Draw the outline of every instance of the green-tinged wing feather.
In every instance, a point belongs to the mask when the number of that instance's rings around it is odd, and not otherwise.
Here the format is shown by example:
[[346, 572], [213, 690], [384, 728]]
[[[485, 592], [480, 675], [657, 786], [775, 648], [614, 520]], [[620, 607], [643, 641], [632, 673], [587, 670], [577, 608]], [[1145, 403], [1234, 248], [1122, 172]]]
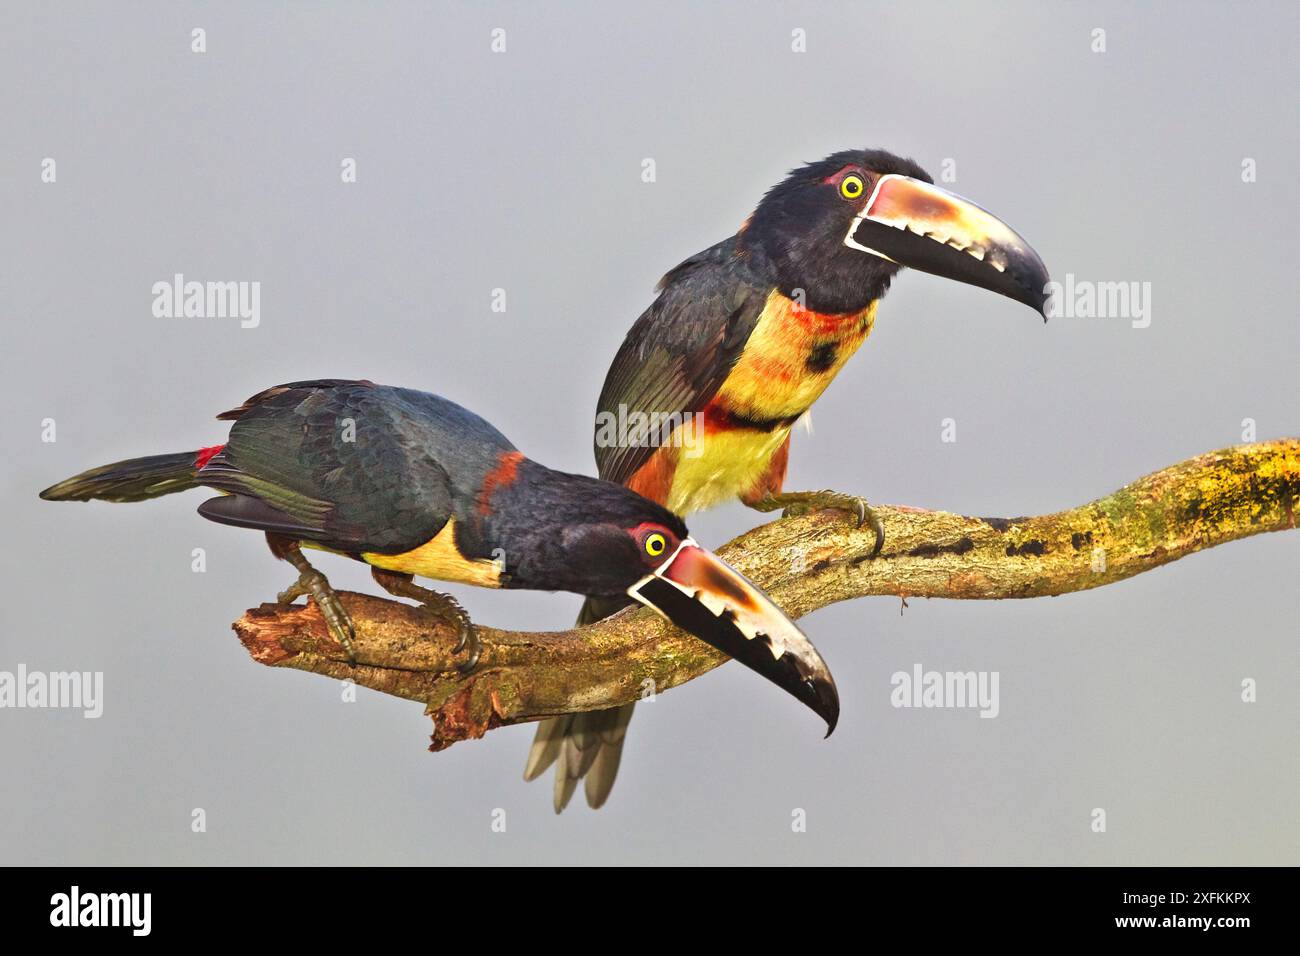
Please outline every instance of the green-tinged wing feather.
[[[729, 239], [683, 262], [663, 279], [659, 296], [632, 327], [609, 369], [597, 410], [617, 421], [634, 412], [669, 416], [702, 412], [730, 372], [755, 327], [770, 291], [755, 281], [746, 263], [735, 254], [735, 239]], [[601, 478], [626, 484], [656, 451], [654, 443], [635, 444], [622, 440], [608, 441], [598, 426], [594, 449]]]
[[241, 408], [225, 449], [200, 472], [199, 479], [205, 485], [258, 498], [313, 532], [320, 543], [343, 550], [399, 553], [429, 541], [444, 525], [452, 512], [452, 490], [445, 470], [431, 453], [433, 430], [444, 424], [405, 396], [420, 395], [363, 383], [335, 382], [267, 390]]

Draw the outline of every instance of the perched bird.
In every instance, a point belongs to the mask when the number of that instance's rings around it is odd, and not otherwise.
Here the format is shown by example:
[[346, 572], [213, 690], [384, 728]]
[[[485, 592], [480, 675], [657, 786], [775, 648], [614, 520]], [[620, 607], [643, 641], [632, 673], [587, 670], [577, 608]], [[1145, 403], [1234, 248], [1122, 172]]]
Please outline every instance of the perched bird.
[[[633, 325], [609, 370], [598, 403], [595, 451], [600, 477], [625, 485], [683, 515], [735, 498], [760, 511], [804, 512], [818, 508], [844, 508], [875, 527], [877, 553], [885, 533], [865, 498], [833, 492], [784, 492], [791, 426], [805, 413], [871, 332], [878, 302], [903, 266], [995, 291], [1044, 313], [1048, 272], [1036, 252], [1010, 227], [983, 209], [936, 186], [919, 164], [881, 150], [848, 150], [799, 168], [768, 192], [736, 234], [683, 261], [660, 280], [655, 300]], [[556, 718], [542, 723], [526, 766], [525, 779], [538, 777], [558, 757], [555, 810], [562, 810], [584, 773], [587, 803], [600, 807], [611, 789], [632, 705], [618, 709]], [[601, 423], [639, 415], [681, 424], [675, 433], [628, 441], [622, 432], [602, 429]], [[580, 622], [596, 620], [622, 604], [595, 596], [585, 604]]]
[[353, 625], [326, 577], [306, 560], [303, 547], [333, 552], [369, 563], [377, 583], [393, 595], [414, 599], [460, 628], [463, 670], [476, 665], [480, 646], [466, 612], [450, 597], [412, 583], [415, 576], [489, 587], [534, 589], [629, 597], [653, 608], [688, 632], [745, 663], [807, 705], [833, 730], [840, 710], [835, 684], [820, 655], [798, 628], [751, 582], [690, 538], [684, 522], [665, 507], [613, 482], [555, 471], [527, 458], [489, 423], [451, 401], [427, 393], [361, 381], [315, 380], [276, 386], [217, 418], [235, 421], [225, 444], [181, 453], [132, 459], [91, 469], [40, 492], [45, 500], [139, 501], [202, 486], [224, 493], [201, 504], [198, 513], [215, 522], [263, 531], [274, 555], [293, 564], [300, 577], [279, 599], [283, 604], [310, 593], [334, 636], [353, 658]]

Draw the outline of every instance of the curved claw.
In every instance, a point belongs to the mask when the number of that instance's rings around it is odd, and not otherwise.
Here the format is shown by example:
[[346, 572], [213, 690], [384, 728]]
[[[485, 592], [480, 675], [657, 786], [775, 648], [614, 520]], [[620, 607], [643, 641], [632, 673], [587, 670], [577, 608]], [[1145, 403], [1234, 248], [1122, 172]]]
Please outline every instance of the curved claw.
[[865, 501], [861, 498], [854, 499], [854, 510], [857, 516], [857, 526], [861, 527], [867, 520], [868, 509]]
[[861, 527], [869, 522], [871, 527], [875, 534], [875, 542], [868, 559], [874, 559], [879, 555], [883, 547], [885, 536], [884, 526], [879, 518], [869, 506], [866, 500], [860, 497], [853, 498], [854, 510], [857, 516], [857, 527]]
[[463, 674], [467, 674], [473, 671], [477, 666], [479, 662], [482, 648], [479, 643], [475, 641], [468, 659], [457, 666], [458, 670]]
[[883, 524], [874, 511], [870, 511], [871, 526], [875, 534], [875, 542], [870, 555], [870, 559], [876, 558], [882, 550], [885, 538], [885, 532]]
[[468, 647], [470, 652], [468, 659], [457, 666], [462, 673], [469, 673], [477, 666], [482, 652], [482, 645], [478, 638], [473, 624], [467, 618], [462, 618], [461, 623], [459, 640], [454, 650], [455, 653], [460, 653]]

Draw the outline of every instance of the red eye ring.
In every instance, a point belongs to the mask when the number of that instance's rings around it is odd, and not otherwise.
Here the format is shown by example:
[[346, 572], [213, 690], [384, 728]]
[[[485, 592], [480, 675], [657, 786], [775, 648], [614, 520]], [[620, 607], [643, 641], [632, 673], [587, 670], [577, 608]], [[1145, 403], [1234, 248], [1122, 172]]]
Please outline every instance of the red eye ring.
[[846, 165], [833, 174], [822, 180], [824, 184], [835, 186], [840, 198], [851, 202], [855, 202], [865, 197], [871, 189], [874, 178], [872, 174], [860, 166], [856, 165]]
[[626, 531], [634, 539], [637, 548], [644, 558], [660, 560], [666, 557], [679, 543], [678, 536], [671, 530], [658, 522], [645, 521]]

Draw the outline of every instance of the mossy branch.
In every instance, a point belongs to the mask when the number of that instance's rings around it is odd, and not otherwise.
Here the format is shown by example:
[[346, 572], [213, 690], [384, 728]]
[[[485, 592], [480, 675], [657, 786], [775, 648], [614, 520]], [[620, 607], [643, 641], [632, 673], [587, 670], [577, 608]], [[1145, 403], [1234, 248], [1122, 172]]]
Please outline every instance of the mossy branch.
[[[974, 599], [1024, 598], [1086, 590], [1127, 578], [1203, 549], [1264, 532], [1293, 529], [1300, 492], [1300, 439], [1282, 439], [1210, 452], [1149, 475], [1089, 504], [1051, 515], [1007, 519], [979, 518], [898, 506], [877, 506], [888, 535], [883, 553], [871, 560], [874, 535], [833, 511], [767, 523], [735, 539], [717, 552], [757, 582], [794, 618], [836, 602], [872, 595]], [[465, 676], [454, 667], [455, 633], [421, 608], [362, 594], [341, 595], [356, 627], [357, 665], [349, 664], [314, 606], [265, 604], [248, 612], [233, 626], [252, 657], [261, 663], [310, 671], [424, 703], [435, 724], [431, 749], [438, 750], [496, 727], [558, 714], [606, 708], [636, 700], [648, 685], [660, 692], [705, 673], [726, 660], [718, 651], [679, 631], [647, 609], [630, 609], [588, 627], [562, 632], [533, 633], [478, 627], [484, 650], [477, 670]]]

